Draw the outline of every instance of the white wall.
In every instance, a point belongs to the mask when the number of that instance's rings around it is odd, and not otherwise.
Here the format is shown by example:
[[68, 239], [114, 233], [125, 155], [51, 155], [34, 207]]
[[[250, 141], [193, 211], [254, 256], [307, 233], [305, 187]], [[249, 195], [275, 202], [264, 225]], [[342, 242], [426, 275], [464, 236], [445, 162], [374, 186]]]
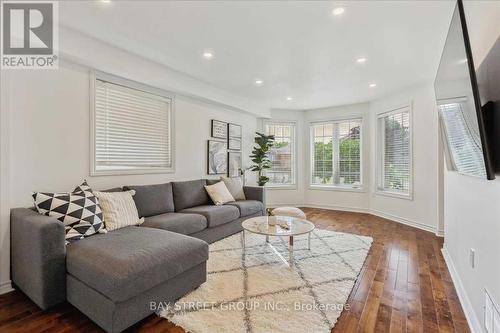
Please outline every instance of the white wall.
[[293, 189], [267, 188], [267, 202], [269, 206], [289, 205], [315, 207], [359, 211], [363, 211], [369, 208], [369, 183], [363, 190], [355, 191], [310, 188], [309, 184], [310, 178], [310, 154], [309, 131], [310, 122], [324, 120], [331, 120], [347, 118], [363, 118], [363, 180], [369, 181], [369, 132], [370, 128], [368, 115], [369, 103], [358, 104], [311, 110], [298, 111], [282, 110], [271, 110], [271, 119], [276, 120], [293, 121], [297, 123], [297, 187]]
[[[368, 103], [294, 112], [292, 118], [302, 122], [297, 138], [303, 142], [298, 164], [301, 188], [294, 191], [268, 189], [268, 204], [272, 206], [291, 204], [371, 213], [433, 232], [440, 233], [439, 226], [438, 195], [439, 184], [438, 139], [438, 121], [433, 86], [429, 83], [403, 90], [392, 95]], [[362, 140], [362, 167], [363, 189], [359, 191], [348, 191], [336, 189], [317, 189], [309, 187], [310, 159], [309, 136], [309, 123], [315, 121], [348, 118], [351, 117], [363, 117]], [[408, 105], [412, 105], [413, 157], [413, 195], [411, 200], [384, 196], [375, 193], [376, 145], [376, 118], [378, 114]], [[288, 111], [272, 111], [272, 118], [289, 119]]]
[[[486, 288], [498, 305], [500, 302], [500, 177], [493, 181], [489, 181], [466, 176], [444, 170], [444, 226], [445, 242], [443, 251], [449, 267], [463, 307], [473, 332], [483, 332], [484, 304], [484, 292]], [[500, 35], [500, 1], [465, 1], [465, 7], [473, 55], [476, 67], [478, 67]], [[475, 251], [475, 268], [471, 267], [469, 260], [469, 252], [472, 247]]]
[[295, 165], [297, 169], [296, 178], [296, 185], [293, 189], [275, 188], [267, 188], [267, 204], [271, 206], [290, 205], [299, 206], [304, 204], [304, 188], [306, 185], [305, 174], [305, 170], [304, 168], [308, 160], [305, 148], [304, 125], [304, 114], [302, 111], [280, 110], [271, 110], [271, 119], [279, 121], [296, 122], [296, 161]]
[[[436, 107], [434, 90], [432, 84], [427, 84], [404, 90], [389, 97], [370, 102], [370, 108], [371, 122], [375, 127], [377, 114], [389, 111], [405, 106], [411, 105], [411, 121], [413, 156], [413, 194], [411, 200], [407, 199], [390, 197], [377, 194], [373, 194], [370, 201], [370, 210], [376, 214], [383, 216], [427, 230], [435, 232], [438, 225], [438, 194], [439, 190], [438, 183], [438, 115]], [[370, 140], [372, 168], [371, 173], [371, 186], [372, 190], [376, 188], [375, 178], [376, 172], [376, 132], [374, 126]]]
[[[306, 173], [305, 178], [306, 187], [305, 192], [305, 204], [308, 206], [315, 206], [341, 210], [364, 211], [369, 208], [369, 198], [370, 186], [369, 182], [370, 158], [370, 133], [371, 129], [369, 114], [369, 103], [358, 104], [313, 110], [307, 110], [304, 117], [305, 123], [304, 140], [306, 143], [307, 161], [305, 164]], [[345, 119], [346, 118], [362, 118], [362, 175], [363, 189], [359, 190], [349, 191], [337, 189], [320, 189], [309, 186], [310, 178], [310, 166], [309, 157], [311, 156], [310, 145], [310, 137], [309, 127], [311, 122], [325, 120]]]
[[[230, 107], [223, 103], [206, 98], [206, 96], [218, 97], [211, 90], [199, 99], [185, 91], [176, 96], [175, 115], [175, 174], [158, 174], [90, 177], [90, 145], [89, 132], [90, 98], [90, 68], [95, 67], [106, 72], [131, 79], [163, 89], [172, 89], [169, 78], [171, 70], [111, 47], [100, 48], [87, 42], [79, 45], [89, 58], [80, 64], [74, 63], [77, 58], [66, 55], [66, 60], [62, 60], [58, 70], [36, 70], [2, 71], [1, 107], [0, 120], [1, 129], [0, 136], [1, 151], [0, 196], [0, 293], [10, 290], [9, 256], [9, 210], [13, 207], [32, 205], [31, 191], [70, 191], [85, 178], [93, 188], [100, 189], [129, 184], [148, 184], [206, 177], [207, 140], [210, 136], [210, 119], [216, 119], [241, 124], [243, 128], [243, 151], [244, 165], [251, 164], [248, 159], [253, 143], [253, 135], [257, 127], [257, 117], [252, 113], [238, 111], [241, 105]], [[225, 102], [230, 101], [229, 96], [223, 96]], [[93, 55], [87, 50], [95, 50]], [[195, 88], [201, 89], [203, 84]]]
[[15, 181], [15, 186], [11, 186], [10, 195], [12, 205], [25, 206], [31, 203], [30, 193], [35, 190], [56, 191], [69, 190], [85, 177], [93, 188], [103, 188], [126, 184], [150, 183], [173, 180], [191, 179], [206, 177], [206, 154], [207, 140], [210, 136], [210, 119], [218, 119], [243, 125], [243, 155], [247, 164], [257, 120], [255, 116], [226, 110], [183, 97], [176, 97], [175, 114], [175, 174], [128, 175], [107, 177], [101, 176], [89, 177], [89, 153], [90, 149], [89, 130], [89, 91], [90, 73], [89, 69], [71, 64], [64, 64], [58, 71], [21, 71], [9, 76], [10, 119], [10, 178]]

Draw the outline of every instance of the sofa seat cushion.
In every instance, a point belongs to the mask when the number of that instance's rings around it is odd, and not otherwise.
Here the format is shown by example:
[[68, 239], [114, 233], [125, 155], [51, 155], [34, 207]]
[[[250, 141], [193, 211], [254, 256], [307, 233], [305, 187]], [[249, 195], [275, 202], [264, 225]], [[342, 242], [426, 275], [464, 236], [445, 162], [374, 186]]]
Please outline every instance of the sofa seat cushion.
[[235, 206], [239, 209], [240, 213], [241, 218], [242, 217], [250, 215], [261, 212], [264, 214], [264, 206], [262, 202], [255, 200], [238, 200], [238, 201], [227, 203], [227, 205], [230, 205]]
[[140, 226], [161, 229], [187, 235], [201, 231], [207, 228], [208, 223], [206, 218], [202, 215], [198, 214], [166, 213], [164, 214], [158, 215], [145, 218], [145, 222]]
[[122, 302], [146, 291], [155, 286], [168, 280], [208, 259], [208, 244], [198, 239], [180, 234], [158, 229], [131, 226], [103, 234], [96, 235], [71, 244], [67, 246], [66, 264], [68, 273], [115, 302]]
[[238, 219], [240, 215], [238, 208], [234, 206], [226, 205], [219, 206], [211, 205], [204, 205], [185, 209], [179, 212], [182, 213], [199, 214], [204, 216], [207, 220], [209, 228], [215, 227], [232, 221]]

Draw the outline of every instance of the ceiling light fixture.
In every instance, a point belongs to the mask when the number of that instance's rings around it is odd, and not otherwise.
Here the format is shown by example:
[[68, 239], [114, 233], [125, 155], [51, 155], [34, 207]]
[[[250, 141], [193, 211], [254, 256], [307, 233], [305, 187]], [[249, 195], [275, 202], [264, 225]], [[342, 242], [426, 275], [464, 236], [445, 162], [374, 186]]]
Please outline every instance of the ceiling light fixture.
[[370, 83], [369, 86], [371, 88], [373, 88], [377, 86], [377, 84], [375, 83]]
[[336, 16], [342, 15], [345, 11], [345, 8], [343, 7], [337, 7], [332, 10], [332, 14]]
[[361, 57], [356, 59], [357, 63], [365, 63], [367, 59], [365, 57]]
[[293, 97], [291, 96], [289, 96], [287, 97], [286, 98], [287, 101], [292, 101], [293, 99]]
[[203, 57], [206, 59], [212, 59], [214, 55], [213, 54], [211, 51], [204, 51], [203, 53]]
[[104, 3], [108, 4], [112, 1], [110, 0], [101, 0], [102, 3]]
[[259, 86], [263, 84], [263, 80], [257, 79], [255, 81], [255, 85]]

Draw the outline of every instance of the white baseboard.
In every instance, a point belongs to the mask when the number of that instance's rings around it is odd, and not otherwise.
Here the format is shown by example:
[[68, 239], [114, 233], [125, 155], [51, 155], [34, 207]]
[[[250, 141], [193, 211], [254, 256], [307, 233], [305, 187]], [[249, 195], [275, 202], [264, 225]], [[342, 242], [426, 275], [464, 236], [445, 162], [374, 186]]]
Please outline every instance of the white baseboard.
[[362, 213], [369, 213], [369, 210], [364, 208], [348, 206], [328, 205], [305, 204], [304, 204], [303, 206], [306, 207], [324, 209], [331, 210], [335, 210], [351, 212]]
[[15, 290], [12, 287], [11, 281], [10, 280], [5, 282], [0, 283], [0, 294], [8, 293], [9, 292]]
[[437, 228], [414, 221], [391, 214], [390, 214], [376, 210], [365, 208], [348, 206], [326, 205], [319, 205], [307, 203], [308, 204], [300, 204], [296, 203], [294, 204], [288, 203], [286, 204], [275, 204], [267, 205], [267, 207], [272, 208], [282, 206], [286, 206], [303, 207], [324, 209], [331, 210], [335, 210], [360, 213], [365, 213], [373, 215], [413, 227], [436, 234], [436, 236], [443, 237], [437, 230]]
[[472, 304], [468, 298], [467, 293], [458, 273], [455, 267], [452, 259], [446, 247], [446, 242], [442, 249], [442, 253], [451, 276], [454, 285], [464, 312], [468, 323], [472, 333], [484, 333], [482, 326], [473, 309]]
[[436, 230], [436, 236], [444, 238], [442, 237], [446, 236], [444, 234], [444, 230]]
[[436, 228], [431, 226], [427, 225], [414, 221], [401, 217], [391, 214], [386, 213], [381, 211], [371, 209], [370, 208], [369, 213], [376, 216], [394, 221], [403, 224], [420, 229], [434, 233], [436, 233]]

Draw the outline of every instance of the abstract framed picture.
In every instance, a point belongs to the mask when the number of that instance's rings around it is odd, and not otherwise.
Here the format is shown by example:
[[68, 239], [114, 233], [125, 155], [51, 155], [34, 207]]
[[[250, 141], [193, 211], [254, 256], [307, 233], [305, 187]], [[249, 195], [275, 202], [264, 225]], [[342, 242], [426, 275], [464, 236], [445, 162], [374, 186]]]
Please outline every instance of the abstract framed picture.
[[207, 174], [211, 175], [222, 174], [227, 174], [227, 147], [226, 142], [222, 141], [208, 140], [207, 147]]
[[241, 126], [236, 124], [228, 123], [228, 138], [240, 138], [241, 140], [242, 134], [242, 128]]
[[223, 139], [226, 139], [228, 136], [228, 124], [225, 122], [220, 121], [212, 119], [211, 122], [211, 137]]
[[242, 156], [240, 152], [228, 152], [228, 177], [239, 177], [240, 175], [240, 171], [242, 168]]

